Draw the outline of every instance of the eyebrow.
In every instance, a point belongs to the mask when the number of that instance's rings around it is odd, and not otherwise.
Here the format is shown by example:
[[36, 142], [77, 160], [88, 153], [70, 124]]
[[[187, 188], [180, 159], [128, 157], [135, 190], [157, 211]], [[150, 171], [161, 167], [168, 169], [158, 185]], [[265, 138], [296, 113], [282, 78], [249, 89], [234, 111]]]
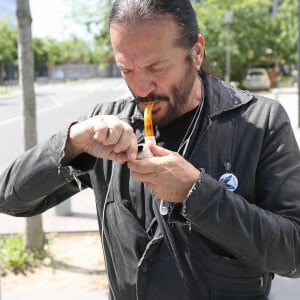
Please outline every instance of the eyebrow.
[[[147, 68], [152, 67], [153, 67], [163, 64], [168, 63], [168, 59], [163, 59], [158, 61], [157, 61], [143, 67]], [[118, 67], [125, 70], [130, 70], [132, 69], [128, 68], [122, 64], [118, 64]]]
[[167, 63], [169, 61], [166, 59], [162, 59], [164, 60], [160, 60], [156, 62], [150, 64], [145, 67], [152, 67], [163, 64]]

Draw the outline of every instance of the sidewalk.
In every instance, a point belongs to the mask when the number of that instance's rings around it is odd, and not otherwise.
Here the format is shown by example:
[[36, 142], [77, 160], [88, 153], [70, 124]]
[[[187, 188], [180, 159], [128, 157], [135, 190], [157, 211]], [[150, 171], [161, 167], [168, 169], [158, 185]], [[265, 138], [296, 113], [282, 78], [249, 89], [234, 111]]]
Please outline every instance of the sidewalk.
[[71, 289], [65, 290], [55, 290], [51, 291], [47, 290], [48, 291], [42, 290], [37, 290], [20, 293], [21, 292], [12, 292], [2, 293], [2, 297], [0, 300], [58, 300], [108, 300], [108, 292], [105, 290], [87, 290], [77, 289], [69, 290]]
[[[43, 214], [43, 224], [45, 232], [68, 232], [73, 233], [97, 231], [98, 233], [98, 227], [95, 203], [92, 190], [88, 189], [80, 193], [68, 200], [69, 204], [66, 208], [70, 208], [70, 215], [66, 216], [60, 216], [57, 214], [63, 212], [63, 208], [57, 211], [59, 207], [53, 208]], [[79, 288], [75, 286], [71, 289], [64, 288], [52, 290], [48, 288], [42, 289], [42, 287], [38, 287], [33, 289], [26, 289], [26, 287], [20, 287], [13, 291], [2, 291], [2, 298], [1, 295], [1, 278], [0, 281], [0, 300], [65, 300], [79, 300], [83, 299], [88, 300], [108, 300], [108, 293], [107, 289], [101, 288], [97, 289]], [[25, 218], [17, 218], [1, 214], [0, 215], [0, 238], [2, 234], [20, 233], [24, 232], [25, 224]], [[99, 243], [99, 251], [102, 251], [101, 246]]]
[[[66, 216], [61, 216], [57, 215], [57, 208], [51, 209], [43, 214], [43, 223], [45, 232], [71, 232], [98, 231], [96, 209], [92, 190], [86, 190], [73, 197], [70, 201], [71, 205], [70, 215]], [[16, 292], [2, 292], [2, 299], [0, 291], [0, 300], [16, 300], [20, 299], [25, 300], [55, 300], [70, 299], [75, 300], [80, 299], [91, 300], [95, 299], [100, 300], [108, 300], [108, 291], [102, 289], [92, 290], [74, 289], [72, 290], [60, 290], [50, 291], [39, 290], [29, 291], [25, 294], [21, 294]], [[275, 98], [282, 103], [290, 117], [292, 126], [297, 140], [300, 146], [300, 129], [298, 126], [298, 101], [297, 88], [288, 88], [278, 89], [276, 92], [260, 93], [271, 98]], [[0, 234], [7, 234], [24, 232], [25, 222], [25, 218], [17, 218], [0, 214]], [[275, 286], [272, 295], [273, 300], [282, 299], [280, 293], [286, 291], [282, 291]], [[289, 298], [292, 300], [296, 300], [296, 298]]]
[[[93, 193], [94, 192], [90, 189], [83, 191], [62, 203], [58, 206], [51, 209], [43, 213], [43, 226], [45, 232], [75, 232], [94, 231], [98, 231], [98, 227], [96, 209]], [[10, 216], [4, 214], [0, 214], [0, 235], [3, 234], [20, 233], [24, 232], [26, 218], [18, 218]], [[66, 216], [60, 215], [64, 210], [68, 212]], [[67, 208], [63, 207], [67, 206]]]

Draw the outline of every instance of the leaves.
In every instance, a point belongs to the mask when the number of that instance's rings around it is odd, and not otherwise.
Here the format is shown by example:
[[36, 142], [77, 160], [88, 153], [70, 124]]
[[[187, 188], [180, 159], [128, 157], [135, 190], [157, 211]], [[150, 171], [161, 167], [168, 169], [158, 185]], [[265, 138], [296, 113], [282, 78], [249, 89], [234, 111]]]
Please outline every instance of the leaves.
[[16, 61], [17, 57], [17, 31], [15, 27], [11, 25], [10, 24], [9, 19], [2, 19], [4, 20], [0, 20], [0, 64], [3, 63], [13, 63]]
[[0, 269], [2, 272], [2, 276], [9, 272], [19, 273], [24, 272], [29, 269], [35, 266], [40, 262], [51, 262], [51, 257], [47, 250], [48, 243], [48, 239], [44, 235], [43, 245], [44, 243], [44, 249], [40, 252], [33, 252], [25, 248], [24, 240], [23, 235], [19, 234], [18, 235], [4, 236], [0, 237]]
[[23, 271], [30, 266], [33, 260], [33, 254], [29, 251], [25, 250], [23, 239], [19, 234], [18, 236], [14, 236], [2, 237], [0, 241], [0, 263], [2, 271], [4, 274], [8, 271], [12, 271], [16, 273]]
[[[226, 40], [226, 27], [224, 23], [224, 13], [229, 10], [233, 11], [233, 22], [230, 26], [231, 72], [232, 80], [242, 81], [247, 68], [258, 65], [268, 67], [275, 62], [288, 63], [296, 63], [297, 55], [298, 22], [297, 15], [297, 0], [289, 0], [281, 1], [276, 15], [272, 16], [271, 12], [273, 0], [242, 0], [236, 1], [226, 0], [222, 1], [216, 0], [206, 0], [194, 5], [201, 31], [205, 37], [207, 58], [218, 76], [223, 77], [225, 72]], [[108, 18], [111, 1], [107, 0], [93, 0], [89, 1], [69, 0], [63, 0], [69, 4], [70, 10], [67, 17], [81, 24], [85, 25], [88, 31], [93, 34], [94, 40], [90, 41], [79, 40], [75, 35], [61, 42], [52, 39], [34, 39], [35, 63], [53, 65], [70, 62], [98, 63], [106, 66], [108, 58], [112, 57], [108, 28]], [[16, 29], [10, 27], [8, 21], [0, 21], [0, 62], [14, 62], [17, 56], [16, 37]]]
[[234, 12], [233, 22], [230, 27], [231, 67], [231, 76], [233, 80], [242, 80], [247, 68], [258, 65], [266, 67], [270, 66], [274, 63], [279, 61], [283, 63], [295, 63], [298, 31], [297, 20], [297, 0], [291, 0], [281, 1], [277, 15], [273, 17], [271, 14], [272, 0], [251, 0], [229, 1], [205, 0], [203, 4], [194, 5], [196, 10], [201, 30], [205, 37], [206, 41], [206, 52], [209, 60], [219, 75], [224, 75], [225, 71], [226, 29], [223, 19], [225, 11], [230, 10]]

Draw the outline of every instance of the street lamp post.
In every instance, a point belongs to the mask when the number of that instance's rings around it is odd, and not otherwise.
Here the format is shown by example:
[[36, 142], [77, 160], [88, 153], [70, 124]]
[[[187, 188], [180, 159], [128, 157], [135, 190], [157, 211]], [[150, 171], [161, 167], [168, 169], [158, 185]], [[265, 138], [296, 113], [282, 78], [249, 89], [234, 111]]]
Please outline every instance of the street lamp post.
[[233, 20], [233, 12], [231, 11], [226, 11], [224, 15], [224, 23], [226, 26], [226, 59], [225, 78], [225, 82], [230, 82], [231, 65], [230, 58], [231, 54], [230, 43], [230, 25], [232, 24]]
[[297, 70], [297, 74], [298, 92], [298, 127], [300, 127], [300, 0], [298, 0], [298, 48], [298, 53]]
[[273, 0], [272, 13], [273, 18], [277, 13], [278, 9], [278, 0]]

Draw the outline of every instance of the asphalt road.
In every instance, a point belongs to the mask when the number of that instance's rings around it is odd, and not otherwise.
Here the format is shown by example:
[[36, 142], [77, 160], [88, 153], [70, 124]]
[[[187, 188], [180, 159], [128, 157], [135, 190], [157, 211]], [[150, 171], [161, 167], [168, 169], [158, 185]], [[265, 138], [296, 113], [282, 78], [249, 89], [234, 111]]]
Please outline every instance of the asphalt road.
[[[39, 142], [45, 140], [58, 130], [66, 126], [93, 108], [95, 104], [115, 99], [126, 95], [129, 93], [125, 84], [121, 78], [114, 79], [106, 79], [87, 81], [80, 81], [73, 83], [36, 86], [37, 115], [38, 137]], [[0, 155], [0, 170], [6, 166], [18, 155], [22, 153], [21, 120], [22, 113], [20, 93], [15, 92], [7, 96], [0, 96], [0, 136], [1, 140]], [[284, 278], [276, 276], [274, 280], [270, 300], [300, 300], [300, 279], [294, 280]], [[295, 118], [298, 109], [297, 104], [297, 95], [293, 92], [284, 93], [279, 91], [281, 97], [284, 101], [284, 105], [292, 120], [292, 124], [296, 123]], [[273, 96], [271, 94], [266, 96]]]
[[[41, 85], [36, 87], [37, 120], [38, 136], [38, 141], [41, 142], [49, 137], [58, 130], [67, 126], [73, 121], [76, 121], [78, 117], [86, 114], [93, 108], [95, 104], [113, 100], [128, 93], [128, 88], [121, 78], [104, 79], [85, 81], [81, 81], [63, 84]], [[0, 96], [0, 134], [2, 147], [0, 149], [0, 170], [4, 168], [11, 161], [18, 155], [23, 152], [22, 145], [22, 112], [21, 97], [19, 92], [15, 92], [7, 96]]]

